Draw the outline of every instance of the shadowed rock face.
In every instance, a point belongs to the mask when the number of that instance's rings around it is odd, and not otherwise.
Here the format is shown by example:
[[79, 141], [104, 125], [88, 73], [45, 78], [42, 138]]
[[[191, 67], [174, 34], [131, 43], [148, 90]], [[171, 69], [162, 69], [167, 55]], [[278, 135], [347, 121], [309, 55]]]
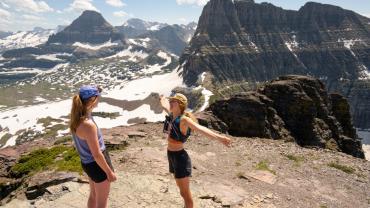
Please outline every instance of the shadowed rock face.
[[364, 128], [370, 128], [368, 106], [361, 108], [361, 112], [355, 111], [354, 106], [369, 103], [369, 93], [362, 89], [363, 84], [350, 84], [366, 77], [370, 67], [370, 19], [350, 11], [334, 6], [310, 2], [306, 4], [297, 11], [285, 10], [268, 3], [257, 4], [251, 1], [211, 0], [204, 8], [198, 23], [198, 27], [190, 44], [185, 50], [180, 60], [180, 64], [184, 64], [184, 81], [189, 85], [195, 84], [200, 73], [205, 72], [212, 74], [214, 86], [219, 83], [242, 82], [246, 81], [250, 82], [268, 81], [279, 76], [292, 74], [309, 75], [319, 78], [325, 83], [329, 92], [338, 91], [345, 95], [351, 95], [350, 102], [356, 126], [360, 126]]
[[270, 82], [254, 91], [235, 96], [227, 100], [216, 101], [208, 108], [207, 113], [213, 116], [212, 120], [213, 124], [216, 116], [220, 122], [226, 123], [229, 134], [236, 136], [261, 137], [276, 139], [295, 140], [300, 146], [313, 146], [341, 151], [359, 158], [364, 158], [364, 153], [361, 146], [361, 143], [354, 130], [347, 100], [343, 96], [336, 94], [328, 95], [323, 83], [317, 79], [311, 77], [291, 75], [280, 77]]
[[105, 20], [100, 13], [93, 11], [84, 11], [81, 16], [72, 22], [72, 24], [67, 27], [62, 31], [56, 34], [49, 37], [48, 43], [70, 43], [79, 42], [97, 44], [106, 42], [110, 40], [112, 41], [124, 41], [124, 37]]

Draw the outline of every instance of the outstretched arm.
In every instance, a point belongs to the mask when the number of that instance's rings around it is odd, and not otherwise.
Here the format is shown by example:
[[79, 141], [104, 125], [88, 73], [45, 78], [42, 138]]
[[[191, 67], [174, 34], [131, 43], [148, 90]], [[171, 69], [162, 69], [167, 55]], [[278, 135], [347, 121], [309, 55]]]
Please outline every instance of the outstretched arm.
[[163, 109], [169, 114], [170, 112], [170, 105], [168, 99], [166, 98], [162, 95], [160, 95], [160, 103]]
[[214, 139], [222, 143], [226, 146], [230, 147], [231, 143], [231, 139], [227, 137], [217, 133], [195, 122], [192, 119], [185, 117], [181, 120], [184, 121], [185, 121], [186, 126], [193, 130], [202, 134], [211, 139]]

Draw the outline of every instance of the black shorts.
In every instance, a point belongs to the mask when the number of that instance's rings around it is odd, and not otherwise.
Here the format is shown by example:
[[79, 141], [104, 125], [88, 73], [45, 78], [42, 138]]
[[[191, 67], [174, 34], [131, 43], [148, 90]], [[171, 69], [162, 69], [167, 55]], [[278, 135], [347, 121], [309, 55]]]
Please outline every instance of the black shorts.
[[169, 172], [174, 174], [175, 178], [181, 178], [190, 177], [192, 172], [192, 169], [191, 160], [187, 152], [183, 149], [184, 150], [176, 151], [169, 151], [168, 149], [167, 153], [169, 164]]
[[[86, 174], [96, 183], [100, 183], [106, 180], [107, 178], [107, 176], [103, 169], [94, 161], [95, 162], [87, 163], [88, 164], [81, 163], [83, 169]], [[114, 171], [109, 154], [108, 153], [105, 149], [103, 152], [102, 152], [107, 163], [110, 168]]]

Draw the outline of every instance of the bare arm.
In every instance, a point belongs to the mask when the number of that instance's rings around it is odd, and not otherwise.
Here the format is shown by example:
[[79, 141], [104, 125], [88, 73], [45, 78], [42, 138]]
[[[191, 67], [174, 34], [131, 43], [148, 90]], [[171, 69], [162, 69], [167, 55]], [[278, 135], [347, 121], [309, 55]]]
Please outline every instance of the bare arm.
[[95, 125], [91, 122], [84, 122], [81, 126], [81, 132], [83, 132], [83, 138], [85, 138], [91, 152], [96, 162], [103, 171], [107, 174], [109, 181], [114, 181], [116, 177], [115, 178], [114, 173], [109, 166], [106, 161], [100, 149], [97, 136], [97, 129]]
[[168, 99], [166, 98], [162, 95], [160, 95], [160, 103], [163, 109], [169, 114], [170, 112], [170, 105]]
[[205, 127], [200, 125], [192, 120], [192, 119], [185, 117], [180, 121], [185, 121], [185, 125], [192, 130], [200, 133], [211, 139], [213, 139], [217, 140], [227, 146], [230, 147], [231, 143], [231, 139], [227, 137], [217, 133]]

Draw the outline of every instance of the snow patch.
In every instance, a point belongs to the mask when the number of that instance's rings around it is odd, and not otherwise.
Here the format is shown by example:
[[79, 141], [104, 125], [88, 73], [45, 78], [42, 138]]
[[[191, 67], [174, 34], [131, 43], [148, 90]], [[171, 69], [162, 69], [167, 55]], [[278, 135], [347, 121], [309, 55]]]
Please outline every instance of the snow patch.
[[132, 47], [133, 46], [129, 46], [128, 48], [122, 51], [117, 53], [117, 54], [107, 57], [103, 58], [103, 60], [111, 59], [114, 58], [125, 57], [129, 57], [128, 61], [129, 60], [132, 61], [136, 61], [139, 59], [137, 58], [144, 59], [148, 56], [148, 54], [143, 52], [144, 51], [131, 51]]
[[[94, 119], [99, 127], [102, 128], [110, 128], [122, 125], [133, 125], [128, 123], [128, 120], [135, 118], [145, 118], [149, 122], [155, 122], [163, 120], [165, 114], [164, 113], [158, 114], [151, 110], [149, 105], [145, 104], [143, 104], [143, 105], [136, 109], [132, 111], [122, 110], [124, 109], [118, 109], [114, 112], [119, 112], [120, 116], [114, 119], [98, 117], [94, 117]], [[115, 109], [115, 106], [110, 107]]]
[[359, 137], [363, 139], [362, 141], [363, 147], [363, 149], [365, 153], [365, 157], [369, 162], [370, 160], [370, 129], [357, 129], [357, 133]]
[[292, 51], [295, 51], [293, 50], [299, 48], [299, 44], [296, 40], [296, 35], [293, 35], [292, 37], [292, 41], [289, 41], [285, 42], [286, 47], [292, 52], [295, 53]]
[[35, 55], [33, 56], [37, 59], [44, 59], [54, 61], [64, 61], [61, 59], [57, 58], [57, 56], [72, 56], [72, 54], [66, 53], [57, 53], [55, 54], [51, 54], [39, 55]]
[[108, 93], [104, 96], [113, 98], [121, 100], [140, 100], [144, 99], [149, 96], [152, 92], [161, 94], [166, 95], [170, 95], [171, 91], [176, 87], [182, 87], [184, 86], [182, 78], [176, 70], [171, 71], [173, 72], [168, 73], [139, 79], [127, 82], [122, 86], [117, 86], [111, 90], [106, 92]]
[[348, 49], [349, 51], [350, 49], [351, 54], [356, 57], [355, 53], [352, 51], [352, 47], [357, 43], [362, 43], [364, 42], [360, 39], [343, 39], [339, 38], [337, 42], [339, 43], [343, 43], [344, 47]]
[[164, 67], [170, 64], [172, 60], [170, 56], [166, 53], [161, 51], [160, 50], [157, 54], [157, 56], [166, 60], [162, 65], [157, 64], [149, 66], [148, 66], [144, 69], [141, 71], [147, 74], [149, 74], [159, 71], [161, 71], [163, 67]]
[[212, 92], [203, 87], [201, 88], [203, 88], [202, 93], [202, 94], [204, 97], [205, 102], [204, 103], [200, 108], [198, 111], [200, 112], [205, 110], [208, 107], [210, 98], [213, 94], [214, 95]]
[[111, 40], [110, 40], [106, 42], [101, 44], [94, 44], [84, 43], [76, 42], [71, 46], [74, 46], [86, 49], [93, 50], [99, 50], [106, 47], [109, 47], [118, 45], [118, 43], [116, 42], [111, 42]]
[[16, 68], [12, 68], [11, 71], [4, 71], [0, 72], [0, 74], [8, 75], [13, 74], [19, 74], [36, 73], [41, 73], [45, 71], [43, 71], [38, 69], [28, 68], [18, 67]]
[[157, 25], [154, 25], [149, 28], [148, 29], [152, 31], [156, 31], [160, 29], [160, 25], [159, 24], [155, 24]]
[[148, 38], [140, 39], [128, 39], [129, 42], [135, 45], [141, 46], [144, 47], [148, 47], [148, 42], [152, 40], [151, 39], [147, 37]]
[[360, 65], [360, 69], [361, 71], [359, 73], [359, 79], [362, 80], [370, 80], [370, 72], [366, 66], [362, 64]]
[[47, 100], [39, 96], [35, 97], [34, 101], [37, 102], [43, 102], [47, 101]]

